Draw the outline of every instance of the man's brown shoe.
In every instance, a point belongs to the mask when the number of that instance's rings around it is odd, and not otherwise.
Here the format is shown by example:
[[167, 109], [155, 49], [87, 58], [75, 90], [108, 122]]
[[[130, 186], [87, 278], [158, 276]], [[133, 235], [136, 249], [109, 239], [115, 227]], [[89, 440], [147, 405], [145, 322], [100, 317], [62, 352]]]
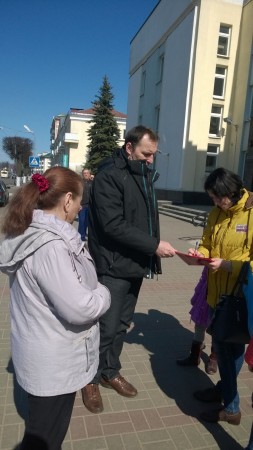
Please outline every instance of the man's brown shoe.
[[100, 382], [102, 386], [108, 388], [116, 390], [120, 395], [127, 397], [134, 397], [137, 395], [137, 391], [135, 387], [127, 381], [124, 377], [119, 374], [119, 375], [114, 378], [111, 380], [107, 380], [103, 378], [102, 378]]
[[103, 411], [103, 404], [99, 389], [99, 385], [97, 384], [89, 384], [82, 388], [81, 390], [83, 402], [86, 408], [91, 412], [95, 414], [100, 413]]
[[233, 413], [227, 412], [223, 409], [219, 409], [217, 410], [209, 411], [201, 413], [200, 416], [201, 419], [207, 422], [216, 423], [222, 421], [226, 422], [233, 425], [239, 425], [241, 420], [241, 412]]

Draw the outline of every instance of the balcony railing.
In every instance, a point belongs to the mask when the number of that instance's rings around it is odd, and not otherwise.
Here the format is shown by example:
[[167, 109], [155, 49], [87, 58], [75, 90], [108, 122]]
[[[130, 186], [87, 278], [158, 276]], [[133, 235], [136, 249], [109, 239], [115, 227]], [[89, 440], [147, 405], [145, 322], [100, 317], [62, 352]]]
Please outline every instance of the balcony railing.
[[79, 138], [78, 134], [74, 133], [65, 133], [64, 140], [65, 143], [77, 143], [79, 142]]

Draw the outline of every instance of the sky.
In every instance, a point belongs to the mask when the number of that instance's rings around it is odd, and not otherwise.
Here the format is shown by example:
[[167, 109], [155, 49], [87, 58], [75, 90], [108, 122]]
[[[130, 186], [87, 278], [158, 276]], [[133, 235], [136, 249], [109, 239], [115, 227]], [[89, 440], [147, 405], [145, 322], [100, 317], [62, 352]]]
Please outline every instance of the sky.
[[[127, 114], [130, 43], [134, 36], [157, 4], [159, 0], [0, 0], [0, 47], [1, 51], [0, 78], [0, 162], [9, 160], [2, 148], [2, 138], [6, 136], [18, 136], [32, 139], [35, 146], [34, 154], [50, 151], [50, 127], [54, 116], [63, 113], [67, 113], [70, 108], [90, 108], [98, 93], [103, 81], [103, 77], [107, 75], [114, 97], [114, 109]], [[32, 133], [26, 132], [24, 125], [28, 126]]]

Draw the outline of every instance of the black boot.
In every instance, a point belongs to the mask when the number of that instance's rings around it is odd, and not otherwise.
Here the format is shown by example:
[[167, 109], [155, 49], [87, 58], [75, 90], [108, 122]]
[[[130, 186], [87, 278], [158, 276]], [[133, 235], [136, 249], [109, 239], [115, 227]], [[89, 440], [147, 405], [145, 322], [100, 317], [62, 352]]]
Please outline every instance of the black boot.
[[181, 366], [198, 366], [200, 362], [200, 356], [201, 352], [205, 347], [205, 345], [203, 343], [195, 341], [192, 341], [192, 344], [190, 354], [187, 358], [177, 360], [177, 364]]

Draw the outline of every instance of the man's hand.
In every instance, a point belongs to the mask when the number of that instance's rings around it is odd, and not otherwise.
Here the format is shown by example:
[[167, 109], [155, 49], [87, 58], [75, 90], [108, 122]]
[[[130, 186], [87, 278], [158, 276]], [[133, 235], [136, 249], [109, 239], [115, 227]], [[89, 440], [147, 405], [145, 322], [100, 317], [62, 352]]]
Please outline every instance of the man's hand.
[[171, 245], [169, 242], [164, 241], [160, 241], [159, 245], [156, 251], [156, 255], [163, 258], [168, 257], [173, 257], [175, 254], [175, 250]]

